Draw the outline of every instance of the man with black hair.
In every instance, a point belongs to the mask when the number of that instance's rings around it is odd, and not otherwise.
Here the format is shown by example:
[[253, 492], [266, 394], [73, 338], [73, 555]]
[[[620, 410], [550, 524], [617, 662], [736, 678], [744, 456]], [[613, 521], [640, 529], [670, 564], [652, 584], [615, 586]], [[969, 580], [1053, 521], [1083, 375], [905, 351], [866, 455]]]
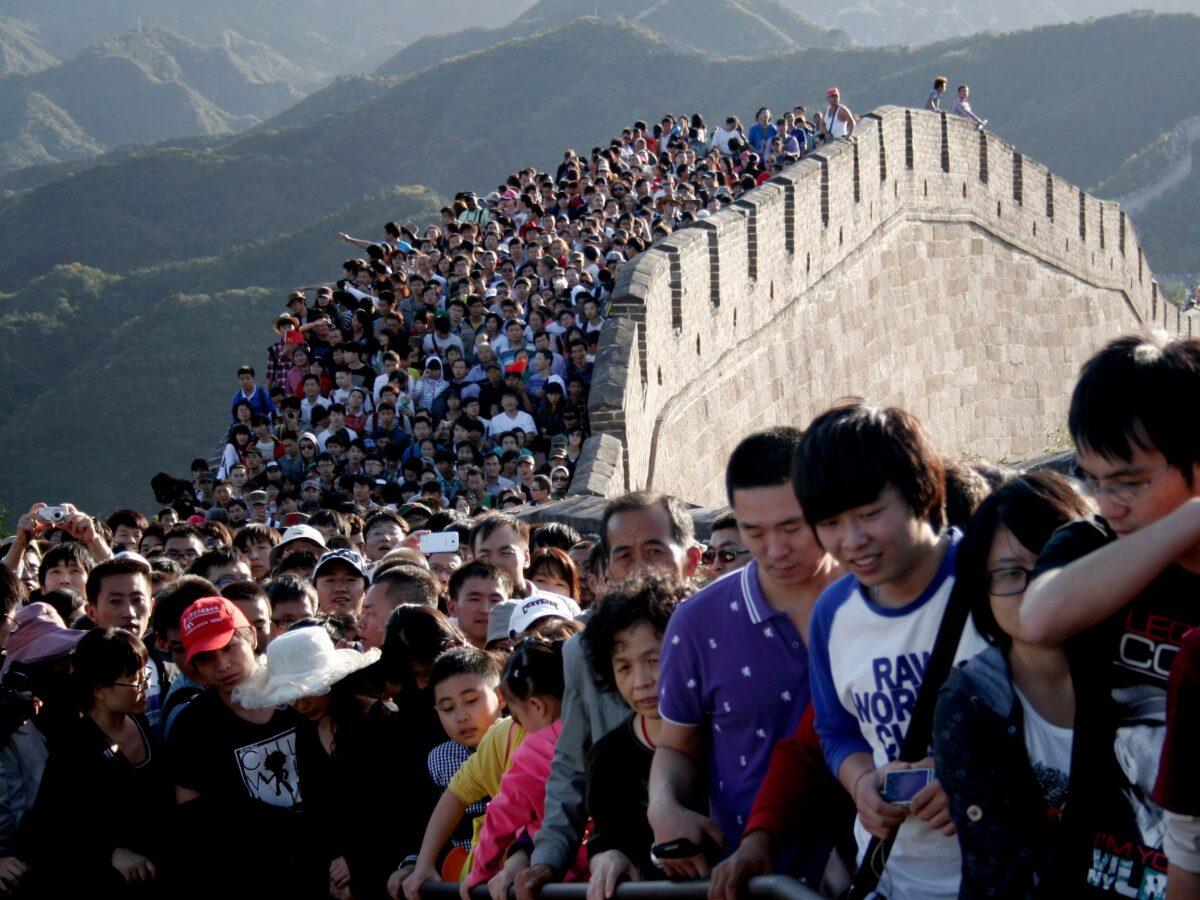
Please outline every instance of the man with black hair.
[[133, 509], [120, 509], [113, 512], [105, 519], [105, 523], [112, 533], [112, 542], [114, 546], [120, 545], [121, 549], [136, 551], [140, 542], [142, 534], [149, 523], [145, 516]]
[[494, 416], [488, 424], [488, 434], [494, 438], [498, 436], [514, 430], [524, 431], [529, 441], [537, 437], [537, 425], [530, 413], [520, 409], [520, 394], [517, 390], [506, 388], [499, 395], [501, 412]]
[[244, 401], [250, 404], [252, 413], [268, 417], [274, 416], [276, 410], [266, 389], [256, 385], [254, 368], [244, 364], [237, 371], [237, 377], [239, 388], [233, 394], [230, 402], [231, 406], [231, 420], [236, 422], [236, 407], [239, 402]]
[[60, 588], [69, 588], [80, 594], [84, 593], [86, 580], [95, 563], [91, 554], [83, 544], [69, 541], [50, 548], [40, 560], [37, 573], [38, 588], [44, 593]]
[[365, 544], [365, 554], [368, 561], [374, 563], [386, 556], [390, 551], [400, 546], [404, 541], [408, 531], [407, 525], [397, 513], [388, 509], [379, 509], [369, 515], [365, 522], [363, 532]]
[[713, 521], [706, 550], [702, 557], [702, 561], [717, 578], [746, 566], [750, 559], [750, 553], [743, 544], [738, 530], [737, 517], [730, 511], [720, 515]]
[[[753, 558], [737, 575], [714, 582], [681, 607], [667, 629], [660, 681], [661, 708], [664, 719], [651, 778], [649, 818], [659, 843], [685, 838], [707, 849], [709, 854], [663, 862], [670, 875], [706, 878], [718, 848], [736, 848], [776, 742], [794, 733], [808, 705], [808, 622], [819, 594], [840, 575], [837, 565], [816, 541], [791, 486], [791, 472], [802, 435], [797, 429], [780, 427], [748, 436], [735, 449], [726, 468], [726, 487], [739, 535]], [[798, 873], [817, 884], [830, 845], [805, 847], [812, 855], [799, 862]], [[686, 808], [699, 784], [709, 784], [709, 815]]]
[[163, 555], [186, 568], [191, 565], [204, 550], [204, 536], [192, 525], [175, 525], [165, 533], [163, 544]]
[[502, 464], [500, 455], [494, 451], [484, 454], [483, 463], [483, 471], [485, 476], [484, 487], [487, 494], [494, 496], [507, 489], [513, 489], [517, 487], [516, 483], [502, 475]]
[[219, 590], [229, 583], [253, 579], [249, 563], [241, 551], [232, 547], [218, 546], [204, 552], [186, 569], [187, 574], [198, 575], [215, 585]]
[[1169, 671], [1185, 633], [1200, 625], [1195, 599], [1200, 588], [1200, 420], [1179, 412], [1178, 399], [1200, 391], [1200, 342], [1191, 339], [1163, 342], [1131, 335], [1111, 342], [1084, 365], [1071, 400], [1068, 426], [1076, 446], [1078, 479], [1096, 504], [1099, 516], [1062, 527], [1045, 546], [1019, 612], [1026, 639], [1050, 645], [1065, 644], [1077, 695], [1075, 746], [1088, 752], [1074, 754], [1065, 824], [1079, 835], [1078, 895], [1163, 897], [1168, 890], [1163, 811], [1151, 797], [1166, 725], [1166, 694]]
[[417, 605], [436, 609], [442, 592], [441, 584], [428, 570], [416, 565], [403, 564], [385, 570], [374, 578], [364, 598], [361, 614], [358, 621], [358, 636], [364, 648], [382, 647], [388, 618], [397, 607], [403, 604]]
[[[906, 808], [886, 801], [881, 794], [887, 772], [934, 766], [930, 756], [915, 764], [899, 761], [902, 747], [955, 580], [956, 549], [962, 533], [944, 527], [944, 465], [918, 419], [903, 410], [873, 408], [856, 399], [827, 410], [809, 426], [797, 452], [793, 487], [818, 542], [848, 573], [820, 594], [809, 625], [810, 682], [816, 727], [827, 763], [859, 810], [854, 832], [861, 855], [871, 838], [896, 838], [879, 882], [891, 897], [956, 898], [961, 878], [961, 859], [945, 793], [936, 779], [918, 792]], [[967, 624], [957, 644], [954, 661], [969, 659], [985, 647], [972, 623]]]

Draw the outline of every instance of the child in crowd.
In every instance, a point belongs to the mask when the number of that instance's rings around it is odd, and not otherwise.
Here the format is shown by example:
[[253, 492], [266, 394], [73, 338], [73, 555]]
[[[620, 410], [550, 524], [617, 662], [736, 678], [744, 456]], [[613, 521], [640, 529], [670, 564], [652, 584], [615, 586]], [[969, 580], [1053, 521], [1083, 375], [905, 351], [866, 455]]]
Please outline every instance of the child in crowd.
[[473, 646], [483, 650], [488, 642], [488, 625], [490, 612], [493, 607], [510, 599], [512, 592], [512, 583], [507, 571], [496, 563], [476, 560], [457, 569], [450, 578], [448, 612]]
[[532, 837], [539, 828], [544, 809], [545, 787], [556, 742], [561, 730], [561, 708], [564, 686], [561, 644], [530, 638], [521, 641], [506, 662], [502, 678], [503, 695], [511, 717], [521, 726], [527, 737], [514, 752], [493, 799], [489, 804], [473, 857], [470, 873], [465, 883], [467, 888], [489, 881], [499, 871], [508, 848], [523, 832]]
[[[429, 676], [438, 715], [448, 739], [429, 753], [427, 767], [430, 779], [443, 793], [429, 820], [412, 872], [398, 884], [389, 881], [389, 892], [397, 897], [401, 887], [406, 897], [418, 898], [421, 885], [430, 880], [437, 880], [439, 870], [451, 880], [458, 880], [473, 839], [469, 820], [484, 814], [487, 798], [482, 798], [469, 805], [463, 804], [451, 788], [452, 780], [501, 718], [500, 661], [498, 657], [470, 646], [447, 650], [435, 662]], [[447, 838], [453, 849], [445, 853]]]
[[587, 770], [587, 809], [594, 825], [587, 843], [590, 875], [588, 898], [610, 898], [620, 880], [656, 877], [656, 870], [648, 855], [654, 839], [646, 817], [650, 771], [661, 723], [658, 698], [659, 662], [667, 623], [675, 607], [688, 593], [680, 583], [651, 575], [624, 582], [606, 595], [583, 632], [583, 644], [599, 681], [607, 690], [616, 690], [632, 712], [627, 720], [596, 743]]

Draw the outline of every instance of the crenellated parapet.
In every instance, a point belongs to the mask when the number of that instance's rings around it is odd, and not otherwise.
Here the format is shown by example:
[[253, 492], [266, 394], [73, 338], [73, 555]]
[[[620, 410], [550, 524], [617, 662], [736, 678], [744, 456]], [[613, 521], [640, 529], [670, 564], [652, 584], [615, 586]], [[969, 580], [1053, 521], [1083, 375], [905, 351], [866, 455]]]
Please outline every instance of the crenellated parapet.
[[604, 496], [637, 487], [654, 487], [700, 503], [721, 503], [723, 462], [739, 438], [754, 429], [784, 422], [802, 424], [842, 395], [862, 395], [875, 402], [904, 405], [923, 417], [946, 452], [1002, 459], [1030, 457], [1060, 444], [1071, 387], [1081, 363], [1111, 336], [1156, 328], [1191, 334], [1192, 318], [1161, 299], [1129, 219], [1115, 203], [1090, 197], [1001, 139], [952, 115], [884, 106], [862, 118], [852, 140], [825, 147], [743, 196], [730, 207], [664, 239], [630, 262], [619, 277], [611, 318], [601, 337], [589, 406], [594, 431], [585, 465], [604, 475], [583, 479], [574, 490]]

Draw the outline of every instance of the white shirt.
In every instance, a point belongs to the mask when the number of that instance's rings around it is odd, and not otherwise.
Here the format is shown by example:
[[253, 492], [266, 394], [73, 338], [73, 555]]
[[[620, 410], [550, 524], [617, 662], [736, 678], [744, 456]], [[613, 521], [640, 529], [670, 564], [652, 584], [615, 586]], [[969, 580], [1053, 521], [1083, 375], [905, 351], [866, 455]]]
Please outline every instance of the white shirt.
[[843, 137], [847, 134], [849, 126], [847, 122], [842, 120], [840, 116], [840, 111], [845, 108], [840, 106], [834, 107], [829, 107], [823, 114], [823, 120], [827, 134], [834, 139]]
[[315, 407], [329, 408], [331, 401], [319, 395], [316, 400], [310, 401], [306, 398], [301, 398], [301, 420], [303, 424], [307, 424], [311, 422], [312, 412]]
[[[904, 610], [884, 609], [870, 602], [855, 579], [847, 575], [826, 589], [818, 600], [810, 627], [810, 684], [813, 694], [817, 728], [823, 743], [849, 729], [857, 730], [870, 747], [876, 768], [898, 756], [923, 679], [924, 665], [933, 647], [954, 583], [953, 555], [947, 554], [933, 583]], [[880, 884], [880, 892], [887, 897], [956, 900], [961, 879], [961, 859], [957, 838], [945, 836], [913, 815], [900, 828]], [[956, 651], [955, 663], [971, 658], [987, 647], [972, 623], [968, 620]], [[854, 827], [860, 860], [871, 837], [857, 818]]]
[[[318, 445], [321, 452], [326, 451], [326, 443], [332, 433], [328, 427], [317, 436]], [[342, 429], [347, 433], [351, 441], [356, 440], [358, 436], [357, 432], [344, 425]]]
[[488, 426], [488, 436], [494, 436], [518, 429], [528, 433], [537, 434], [537, 426], [532, 416], [526, 412], [518, 410], [515, 416], [510, 417], [503, 411], [490, 420]]
[[718, 127], [714, 132], [712, 138], [712, 145], [718, 148], [721, 153], [728, 156], [730, 152], [729, 145], [730, 140], [736, 137], [740, 139], [739, 133], [735, 130], [727, 130], [723, 127]]
[[1014, 690], [1022, 706], [1024, 715], [1024, 740], [1030, 763], [1049, 810], [1062, 810], [1065, 806], [1073, 739], [1073, 729], [1060, 727], [1043, 718], [1014, 683]]
[[452, 346], [456, 347], [460, 352], [465, 354], [462, 339], [453, 333], [449, 333], [444, 339], [435, 333], [431, 332], [424, 337], [423, 348], [426, 355], [444, 356], [445, 350]]

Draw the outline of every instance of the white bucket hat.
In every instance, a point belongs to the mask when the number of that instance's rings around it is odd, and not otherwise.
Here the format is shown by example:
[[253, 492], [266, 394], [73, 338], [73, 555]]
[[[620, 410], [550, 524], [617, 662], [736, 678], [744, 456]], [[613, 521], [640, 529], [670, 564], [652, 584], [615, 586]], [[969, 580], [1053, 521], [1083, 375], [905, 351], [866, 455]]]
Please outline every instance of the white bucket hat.
[[233, 700], [248, 709], [259, 709], [288, 704], [305, 697], [317, 696], [327, 693], [333, 685], [349, 675], [377, 661], [382, 654], [378, 648], [363, 652], [351, 649], [336, 649], [325, 628], [313, 626], [290, 630], [272, 641], [268, 647], [265, 664], [260, 662], [252, 677], [234, 689]]

